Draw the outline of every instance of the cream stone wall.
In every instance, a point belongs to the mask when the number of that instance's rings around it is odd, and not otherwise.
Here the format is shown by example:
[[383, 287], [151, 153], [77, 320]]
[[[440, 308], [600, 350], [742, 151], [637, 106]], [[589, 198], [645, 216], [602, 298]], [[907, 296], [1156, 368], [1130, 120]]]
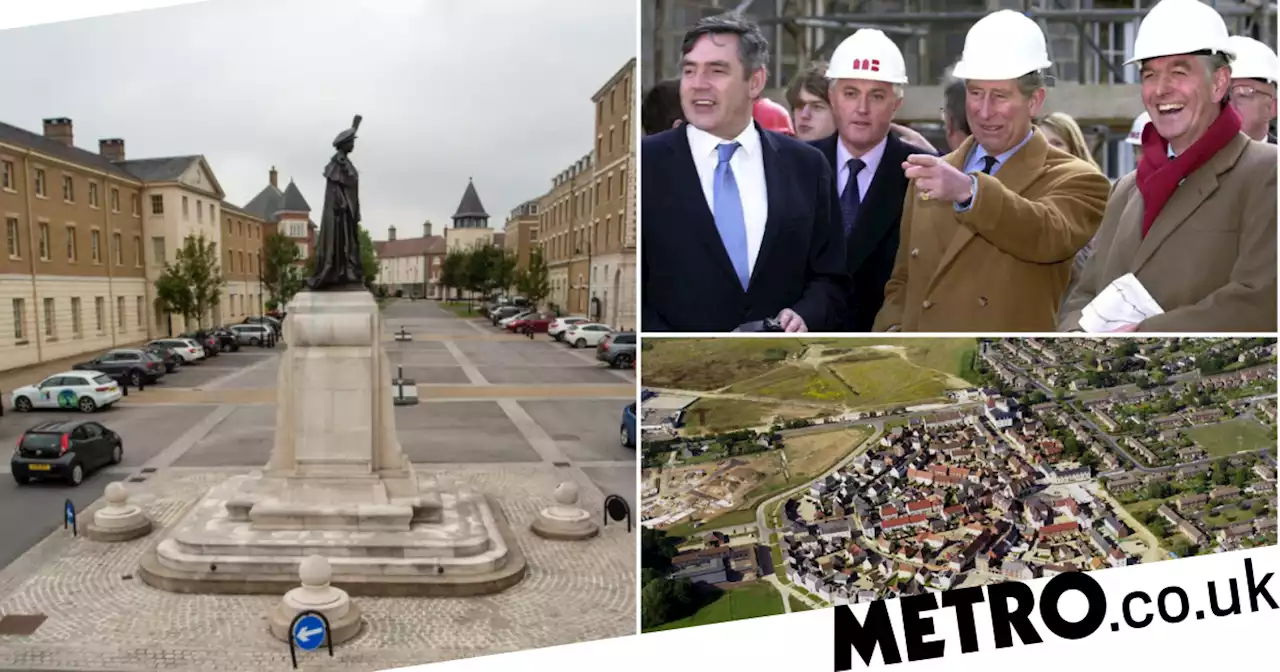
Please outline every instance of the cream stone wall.
[[471, 228], [463, 229], [449, 227], [445, 231], [446, 248], [448, 252], [453, 252], [459, 249], [469, 249], [477, 245], [493, 241], [494, 230], [487, 228]]
[[[141, 279], [79, 278], [68, 276], [39, 276], [33, 286], [30, 276], [0, 275], [0, 372], [46, 361], [72, 357], [143, 342], [151, 338], [146, 280]], [[16, 339], [14, 298], [23, 301], [23, 339]], [[97, 311], [98, 299], [102, 302], [102, 324], [99, 330]], [[52, 300], [52, 312], [47, 312], [46, 299]], [[74, 299], [79, 299], [78, 315]]]

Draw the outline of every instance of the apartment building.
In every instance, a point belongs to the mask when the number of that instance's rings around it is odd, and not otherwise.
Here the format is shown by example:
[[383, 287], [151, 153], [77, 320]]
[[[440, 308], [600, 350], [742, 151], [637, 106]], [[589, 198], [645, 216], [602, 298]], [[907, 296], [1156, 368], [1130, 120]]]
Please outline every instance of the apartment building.
[[434, 299], [442, 298], [439, 278], [446, 249], [444, 236], [432, 235], [432, 222], [426, 221], [423, 225], [423, 236], [415, 238], [399, 238], [396, 226], [389, 227], [387, 241], [374, 241], [375, 254], [378, 262], [377, 284], [390, 294], [400, 291], [404, 296], [423, 296]]
[[125, 152], [123, 139], [101, 140], [99, 154], [75, 147], [72, 120], [63, 118], [45, 119], [42, 135], [0, 122], [0, 216], [4, 229], [4, 253], [0, 255], [0, 369], [10, 369], [147, 339], [148, 286], [142, 254], [144, 181], [112, 161]]
[[590, 253], [588, 247], [590, 240], [590, 228], [593, 216], [593, 155], [588, 153], [554, 177], [552, 189], [538, 201], [539, 238], [548, 267], [549, 293], [548, 302], [557, 305], [564, 314], [588, 315]]
[[587, 248], [589, 263], [589, 316], [619, 329], [635, 329], [635, 257], [635, 202], [631, 195], [630, 180], [634, 179], [634, 146], [633, 134], [635, 70], [637, 61], [631, 58], [592, 98], [595, 105], [595, 154], [589, 237]]
[[262, 252], [264, 236], [269, 233], [268, 223], [248, 213], [233, 204], [223, 201], [220, 205], [223, 245], [225, 250], [222, 261], [222, 272], [226, 283], [220, 308], [223, 322], [242, 322], [247, 316], [261, 316], [265, 309], [262, 276]]
[[278, 170], [273, 166], [269, 171], [267, 185], [240, 210], [246, 214], [266, 224], [264, 235], [278, 233], [292, 239], [299, 248], [299, 264], [309, 268], [309, 261], [314, 251], [315, 239], [318, 228], [310, 216], [310, 206], [292, 179], [283, 191], [278, 186]]
[[537, 245], [539, 228], [538, 209], [539, 201], [535, 199], [521, 204], [512, 210], [504, 226], [504, 246], [516, 256], [518, 270], [523, 270], [528, 268], [532, 248]]

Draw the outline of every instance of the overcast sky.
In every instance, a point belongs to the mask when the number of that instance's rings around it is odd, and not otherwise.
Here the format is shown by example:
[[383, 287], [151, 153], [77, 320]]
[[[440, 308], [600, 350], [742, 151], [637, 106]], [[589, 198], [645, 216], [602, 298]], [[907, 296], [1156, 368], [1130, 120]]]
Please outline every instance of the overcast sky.
[[421, 235], [421, 223], [430, 218], [437, 234], [449, 223], [471, 176], [494, 228], [500, 230], [512, 208], [549, 190], [553, 176], [592, 149], [595, 111], [590, 97], [636, 53], [636, 0], [211, 0], [191, 5], [0, 31], [0, 120], [40, 134], [44, 117], [71, 117], [77, 146], [97, 152], [99, 138], [123, 137], [129, 159], [203, 153], [232, 204], [244, 205], [267, 184], [269, 167], [277, 166], [281, 190], [293, 177], [307, 199], [319, 224], [323, 198], [323, 169], [333, 152], [331, 141], [357, 113], [364, 116], [353, 160], [360, 172], [363, 225], [379, 240], [394, 223], [401, 238]]

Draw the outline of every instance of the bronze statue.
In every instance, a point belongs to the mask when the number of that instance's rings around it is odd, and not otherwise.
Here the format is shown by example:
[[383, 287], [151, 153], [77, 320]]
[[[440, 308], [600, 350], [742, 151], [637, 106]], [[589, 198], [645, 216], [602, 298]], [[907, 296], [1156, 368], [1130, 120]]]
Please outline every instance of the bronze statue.
[[350, 128], [340, 133], [332, 143], [337, 151], [325, 169], [326, 186], [323, 212], [315, 251], [316, 261], [314, 273], [307, 281], [307, 288], [314, 291], [348, 291], [366, 289], [364, 270], [361, 261], [359, 227], [361, 219], [358, 192], [358, 173], [347, 156], [354, 150], [356, 132], [363, 118], [356, 114]]

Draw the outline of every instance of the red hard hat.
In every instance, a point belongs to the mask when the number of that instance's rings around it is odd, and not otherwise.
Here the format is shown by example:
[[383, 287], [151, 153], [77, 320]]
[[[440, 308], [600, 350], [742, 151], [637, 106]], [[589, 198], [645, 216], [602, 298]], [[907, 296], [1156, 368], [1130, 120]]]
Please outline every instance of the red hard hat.
[[792, 136], [795, 135], [789, 111], [783, 106], [767, 98], [760, 98], [753, 104], [753, 117], [762, 127], [768, 130]]

